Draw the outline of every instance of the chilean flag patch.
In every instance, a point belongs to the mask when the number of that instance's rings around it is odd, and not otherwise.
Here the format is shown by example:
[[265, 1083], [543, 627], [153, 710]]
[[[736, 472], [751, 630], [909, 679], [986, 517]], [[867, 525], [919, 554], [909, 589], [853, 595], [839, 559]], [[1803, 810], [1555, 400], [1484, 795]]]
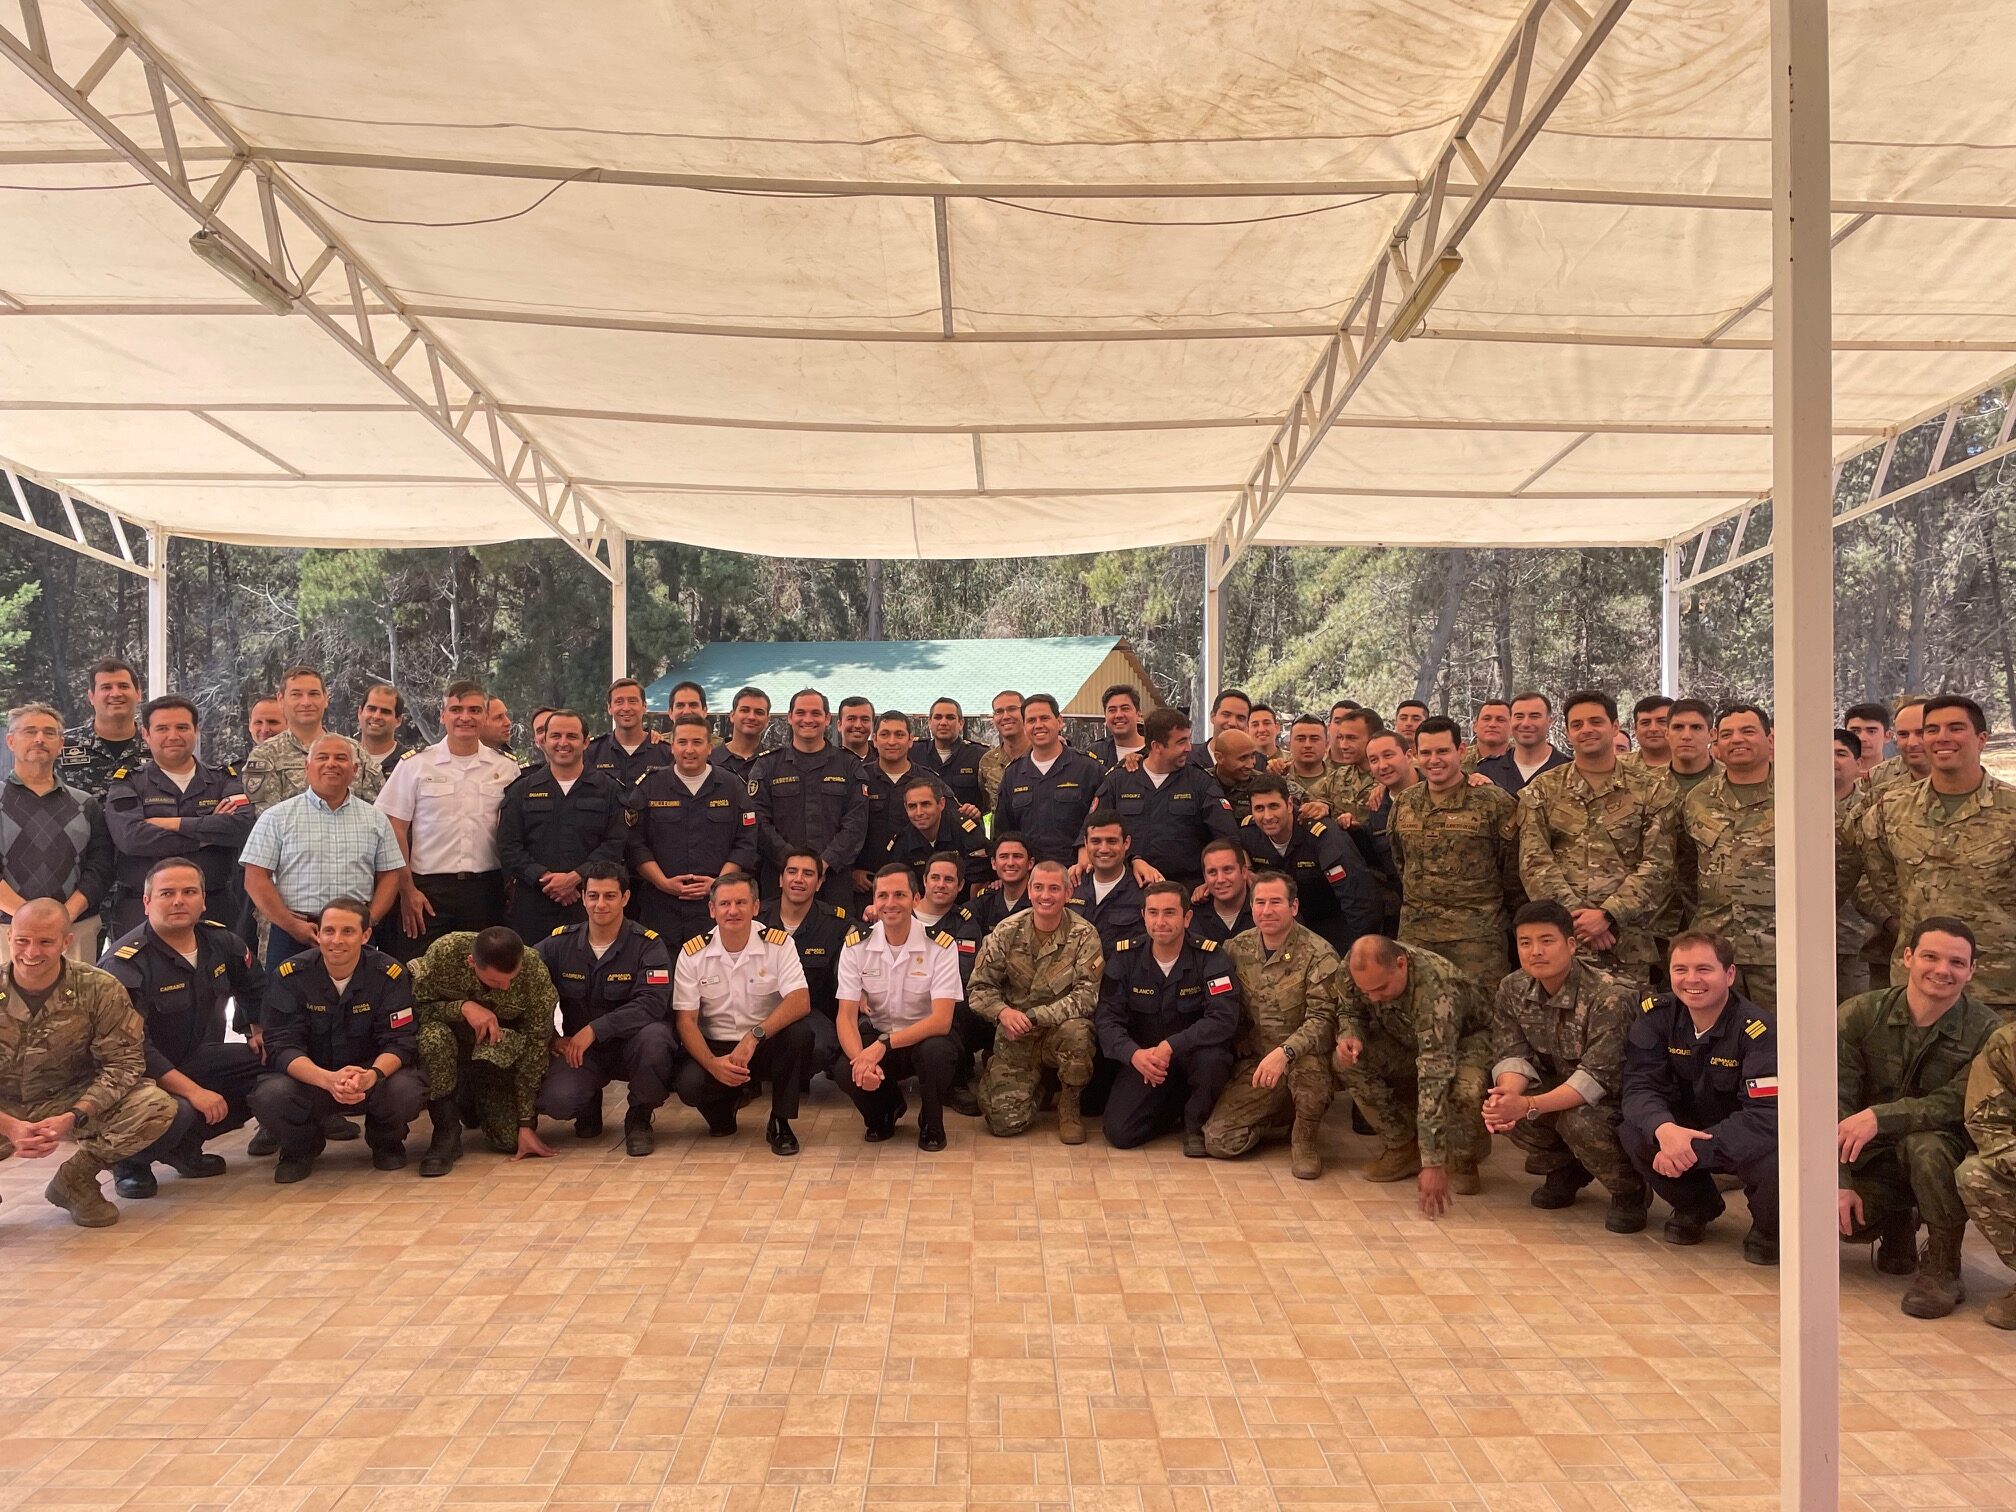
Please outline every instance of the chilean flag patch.
[[667, 970], [654, 968], [647, 971], [645, 980], [647, 985], [668, 985], [671, 976]]
[[957, 942], [957, 948], [960, 953], [973, 954], [977, 952], [977, 942], [963, 939]]
[[1347, 873], [1344, 865], [1338, 864], [1330, 868], [1326, 873], [1326, 877], [1333, 883], [1340, 882], [1346, 879]]
[[1775, 1075], [1763, 1077], [1751, 1078], [1746, 1082], [1749, 1096], [1754, 1099], [1776, 1099], [1779, 1091], [1779, 1078]]
[[753, 811], [744, 811], [741, 822], [746, 827], [750, 827], [756, 825], [757, 821], [757, 817]]
[[1230, 992], [1233, 986], [1230, 976], [1221, 976], [1208, 979], [1206, 984], [1208, 991], [1212, 996]]
[[396, 1030], [408, 1027], [412, 1024], [414, 1016], [413, 1011], [409, 1006], [393, 1011], [390, 1015], [388, 1021], [389, 1027]]

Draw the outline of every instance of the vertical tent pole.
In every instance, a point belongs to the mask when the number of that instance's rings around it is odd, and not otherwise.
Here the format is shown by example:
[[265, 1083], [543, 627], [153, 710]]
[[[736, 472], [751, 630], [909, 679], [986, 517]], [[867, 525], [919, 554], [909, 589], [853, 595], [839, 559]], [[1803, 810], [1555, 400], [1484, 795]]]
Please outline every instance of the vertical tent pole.
[[1680, 681], [1680, 546], [1670, 541], [1663, 549], [1663, 560], [1660, 629], [1660, 692], [1667, 697], [1678, 697]]
[[1836, 1236], [1836, 1087], [1834, 925], [1831, 733], [1833, 722], [1833, 587], [1831, 441], [1830, 139], [1827, 0], [1771, 0], [1772, 49], [1774, 674], [1778, 1001], [1796, 1007], [1778, 1016], [1783, 1264], [1780, 1276], [1781, 1426], [1781, 1506], [1790, 1509], [1831, 1509], [1839, 1504], [1839, 1248]]
[[148, 562], [146, 618], [147, 697], [159, 697], [169, 691], [169, 668], [167, 574], [170, 536], [165, 529], [149, 526], [148, 531]]
[[628, 676], [628, 601], [627, 534], [611, 526], [607, 531], [609, 556], [611, 681]]
[[1222, 687], [1224, 650], [1224, 610], [1222, 585], [1214, 579], [1211, 558], [1212, 550], [1207, 546], [1205, 555], [1202, 642], [1199, 671], [1201, 706], [1192, 713], [1202, 729], [1205, 714]]

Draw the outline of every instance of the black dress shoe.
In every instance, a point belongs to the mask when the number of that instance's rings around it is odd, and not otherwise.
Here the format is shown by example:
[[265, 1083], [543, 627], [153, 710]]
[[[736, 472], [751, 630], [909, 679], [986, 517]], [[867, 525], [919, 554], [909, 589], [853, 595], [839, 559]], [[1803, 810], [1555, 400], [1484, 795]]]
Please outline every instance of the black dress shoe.
[[597, 1138], [602, 1134], [604, 1125], [602, 1107], [598, 1104], [589, 1112], [574, 1120], [574, 1131], [577, 1137], [584, 1140]]
[[1663, 1236], [1665, 1242], [1678, 1246], [1692, 1246], [1702, 1242], [1708, 1227], [1720, 1214], [1720, 1206], [1714, 1210], [1691, 1213], [1675, 1210], [1664, 1225]]
[[345, 1142], [358, 1140], [361, 1136], [361, 1131], [355, 1123], [340, 1113], [330, 1113], [324, 1121], [323, 1129], [324, 1137], [331, 1142]]
[[892, 1138], [895, 1130], [894, 1120], [870, 1124], [864, 1131], [864, 1142], [875, 1143], [884, 1142]]
[[278, 1138], [262, 1125], [255, 1128], [248, 1142], [246, 1153], [250, 1156], [259, 1157], [275, 1154], [279, 1151]]
[[114, 1191], [122, 1198], [137, 1200], [153, 1198], [158, 1194], [158, 1181], [152, 1171], [150, 1163], [135, 1162], [130, 1166], [115, 1167]]
[[179, 1175], [190, 1179], [218, 1177], [226, 1173], [227, 1165], [223, 1157], [193, 1147], [168, 1153], [161, 1161]]
[[372, 1164], [375, 1169], [381, 1171], [393, 1171], [402, 1169], [406, 1166], [408, 1157], [402, 1145], [380, 1149], [374, 1149], [372, 1153]]
[[948, 1146], [946, 1136], [942, 1128], [927, 1127], [920, 1127], [917, 1143], [919, 1150], [934, 1153], [942, 1151]]
[[304, 1180], [311, 1174], [314, 1163], [313, 1159], [308, 1157], [283, 1157], [276, 1163], [274, 1181], [278, 1184], [292, 1184]]
[[774, 1117], [769, 1120], [766, 1132], [766, 1137], [773, 1153], [781, 1157], [796, 1156], [800, 1150], [800, 1144], [788, 1121]]
[[723, 1138], [734, 1135], [737, 1131], [736, 1109], [732, 1107], [718, 1112], [709, 1111], [705, 1116], [710, 1137]]

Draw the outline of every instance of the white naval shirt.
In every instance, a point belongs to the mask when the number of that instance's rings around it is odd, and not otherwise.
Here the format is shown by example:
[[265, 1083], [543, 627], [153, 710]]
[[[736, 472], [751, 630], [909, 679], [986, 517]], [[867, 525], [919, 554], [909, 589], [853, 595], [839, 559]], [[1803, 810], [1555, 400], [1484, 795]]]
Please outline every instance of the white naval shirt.
[[964, 1000], [956, 948], [949, 941], [949, 935], [928, 933], [913, 917], [907, 938], [900, 946], [889, 944], [879, 921], [865, 934], [851, 932], [841, 950], [837, 973], [836, 999], [861, 1002], [863, 1016], [880, 1032], [893, 1032], [929, 1018], [934, 999]]
[[740, 953], [728, 952], [717, 929], [687, 942], [675, 962], [672, 1003], [675, 1012], [698, 1012], [702, 1038], [715, 1041], [737, 1041], [768, 1018], [785, 996], [808, 987], [796, 949], [786, 932], [752, 924], [748, 943]]
[[521, 773], [515, 761], [481, 744], [469, 756], [455, 756], [444, 740], [419, 751], [396, 764], [375, 804], [387, 817], [410, 823], [408, 860], [415, 875], [491, 872], [500, 868], [497, 847], [498, 816], [504, 792]]

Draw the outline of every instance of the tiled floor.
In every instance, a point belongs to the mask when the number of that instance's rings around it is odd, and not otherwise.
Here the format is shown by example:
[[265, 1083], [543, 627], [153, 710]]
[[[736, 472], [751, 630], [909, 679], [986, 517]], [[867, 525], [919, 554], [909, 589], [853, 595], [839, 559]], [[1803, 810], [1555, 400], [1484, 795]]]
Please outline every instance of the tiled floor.
[[[662, 1112], [659, 1154], [627, 1160], [615, 1134], [536, 1165], [474, 1153], [446, 1180], [372, 1173], [360, 1145], [336, 1146], [309, 1183], [282, 1190], [233, 1136], [227, 1177], [187, 1184], [163, 1172], [162, 1193], [109, 1231], [79, 1231], [39, 1198], [46, 1166], [0, 1165], [0, 1509], [286, 1512], [617, 1512], [989, 1507], [1107, 1512], [1256, 1512], [1273, 1507], [1775, 1508], [1775, 1275], [1740, 1263], [1741, 1222], [1725, 1220], [1700, 1250], [1672, 1251], [1654, 1236], [1608, 1237], [1593, 1195], [1565, 1215], [1533, 1212], [1518, 1163], [1499, 1152], [1481, 1196], [1433, 1226], [1413, 1215], [1409, 1186], [1373, 1187], [1337, 1165], [1315, 1185], [1289, 1178], [1285, 1149], [1237, 1165], [1186, 1161], [1172, 1142], [1141, 1152], [1060, 1148], [1050, 1128], [1002, 1142], [955, 1117], [947, 1153], [862, 1144], [858, 1122], [822, 1080], [796, 1161], [772, 1158], [751, 1109], [738, 1141], [710, 1142], [685, 1110]], [[2016, 1506], [2016, 1338], [1984, 1327], [1980, 1304], [2008, 1282], [1990, 1255], [1970, 1250], [1970, 1303], [1944, 1323], [1914, 1323], [1896, 1311], [1902, 1287], [1844, 1252], [1844, 1505], [1866, 1509]], [[1332, 1157], [1364, 1155], [1335, 1119]]]

